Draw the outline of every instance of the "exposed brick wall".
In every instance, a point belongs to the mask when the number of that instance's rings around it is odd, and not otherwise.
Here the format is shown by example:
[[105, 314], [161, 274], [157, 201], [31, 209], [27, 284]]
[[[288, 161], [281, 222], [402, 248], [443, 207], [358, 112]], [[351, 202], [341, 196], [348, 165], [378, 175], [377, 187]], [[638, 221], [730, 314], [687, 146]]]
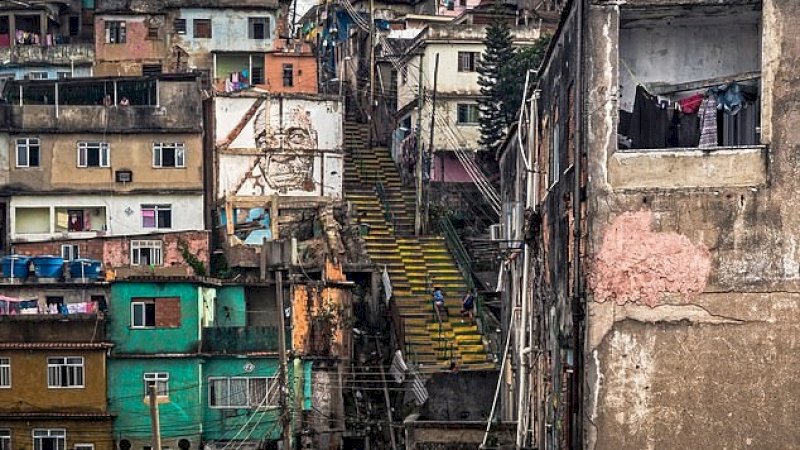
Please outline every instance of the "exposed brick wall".
[[172, 233], [156, 234], [140, 236], [103, 237], [90, 239], [74, 240], [57, 240], [42, 242], [15, 243], [12, 248], [15, 253], [27, 255], [61, 255], [61, 245], [66, 244], [78, 245], [80, 257], [97, 259], [102, 261], [106, 269], [130, 267], [130, 241], [139, 239], [158, 240], [163, 241], [163, 249], [164, 267], [189, 267], [184, 260], [178, 244], [182, 240], [187, 243], [190, 252], [194, 255], [208, 267], [209, 261], [209, 231], [188, 231]]

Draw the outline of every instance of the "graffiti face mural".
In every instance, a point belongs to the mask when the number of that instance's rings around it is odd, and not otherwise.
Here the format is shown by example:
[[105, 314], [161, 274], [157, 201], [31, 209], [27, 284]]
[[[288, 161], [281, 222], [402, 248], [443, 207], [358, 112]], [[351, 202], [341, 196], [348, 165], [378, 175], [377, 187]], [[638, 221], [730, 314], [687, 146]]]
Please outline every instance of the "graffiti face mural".
[[254, 124], [255, 146], [264, 152], [264, 156], [257, 157], [254, 163], [237, 188], [236, 195], [245, 196], [263, 196], [274, 190], [283, 194], [293, 191], [313, 191], [316, 185], [313, 178], [315, 153], [318, 147], [318, 135], [311, 123], [310, 114], [301, 107], [296, 107], [283, 117], [273, 116], [269, 102], [266, 102], [258, 112]]

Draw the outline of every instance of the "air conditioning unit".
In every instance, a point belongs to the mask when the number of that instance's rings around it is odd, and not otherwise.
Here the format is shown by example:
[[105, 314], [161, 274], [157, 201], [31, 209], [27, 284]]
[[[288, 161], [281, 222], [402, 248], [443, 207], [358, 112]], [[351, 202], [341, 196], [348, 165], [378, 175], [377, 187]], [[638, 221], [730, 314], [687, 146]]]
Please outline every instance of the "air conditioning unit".
[[490, 240], [495, 241], [505, 241], [506, 239], [505, 227], [504, 224], [494, 224], [489, 227]]
[[132, 178], [133, 175], [131, 170], [119, 170], [115, 171], [115, 181], [117, 182], [124, 183], [128, 183], [133, 181]]

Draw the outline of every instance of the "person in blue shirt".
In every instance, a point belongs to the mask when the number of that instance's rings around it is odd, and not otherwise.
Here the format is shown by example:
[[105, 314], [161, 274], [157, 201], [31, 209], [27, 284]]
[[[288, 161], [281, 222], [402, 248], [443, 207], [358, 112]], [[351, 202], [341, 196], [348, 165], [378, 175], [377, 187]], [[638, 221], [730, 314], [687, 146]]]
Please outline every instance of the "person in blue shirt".
[[434, 304], [437, 314], [439, 322], [443, 321], [443, 317], [449, 319], [448, 311], [445, 306], [445, 302], [444, 295], [440, 287], [435, 287], [433, 293]]

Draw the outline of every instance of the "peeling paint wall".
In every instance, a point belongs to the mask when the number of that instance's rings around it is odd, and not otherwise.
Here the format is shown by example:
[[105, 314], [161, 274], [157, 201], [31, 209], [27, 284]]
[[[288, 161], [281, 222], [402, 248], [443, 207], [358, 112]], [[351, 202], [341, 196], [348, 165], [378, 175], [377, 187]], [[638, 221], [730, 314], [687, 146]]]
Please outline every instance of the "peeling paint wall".
[[[790, 449], [800, 446], [800, 433], [794, 423], [800, 412], [800, 394], [796, 345], [800, 307], [800, 269], [797, 243], [800, 232], [798, 176], [800, 137], [795, 124], [800, 101], [797, 91], [798, 75], [791, 62], [800, 57], [800, 41], [787, 31], [800, 11], [800, 4], [790, 0], [763, 0], [762, 41], [737, 44], [748, 55], [753, 44], [761, 46], [764, 64], [761, 94], [763, 144], [768, 144], [764, 158], [729, 166], [730, 177], [747, 176], [763, 171], [763, 182], [732, 183], [691, 166], [691, 159], [682, 160], [687, 170], [662, 171], [639, 160], [636, 170], [654, 170], [648, 184], [618, 184], [620, 172], [616, 138], [619, 78], [627, 75], [618, 42], [621, 13], [635, 7], [656, 17], [678, 12], [712, 22], [728, 8], [711, 1], [632, 0], [623, 5], [592, 1], [588, 13], [588, 137], [588, 185], [589, 228], [586, 234], [587, 312], [584, 438], [588, 449], [724, 448]], [[642, 31], [637, 43], [655, 48], [663, 44], [661, 34]], [[730, 3], [759, 6], [762, 2], [744, 0]], [[702, 158], [694, 158], [697, 164], [707, 164]], [[686, 184], [686, 172], [695, 181]]]

